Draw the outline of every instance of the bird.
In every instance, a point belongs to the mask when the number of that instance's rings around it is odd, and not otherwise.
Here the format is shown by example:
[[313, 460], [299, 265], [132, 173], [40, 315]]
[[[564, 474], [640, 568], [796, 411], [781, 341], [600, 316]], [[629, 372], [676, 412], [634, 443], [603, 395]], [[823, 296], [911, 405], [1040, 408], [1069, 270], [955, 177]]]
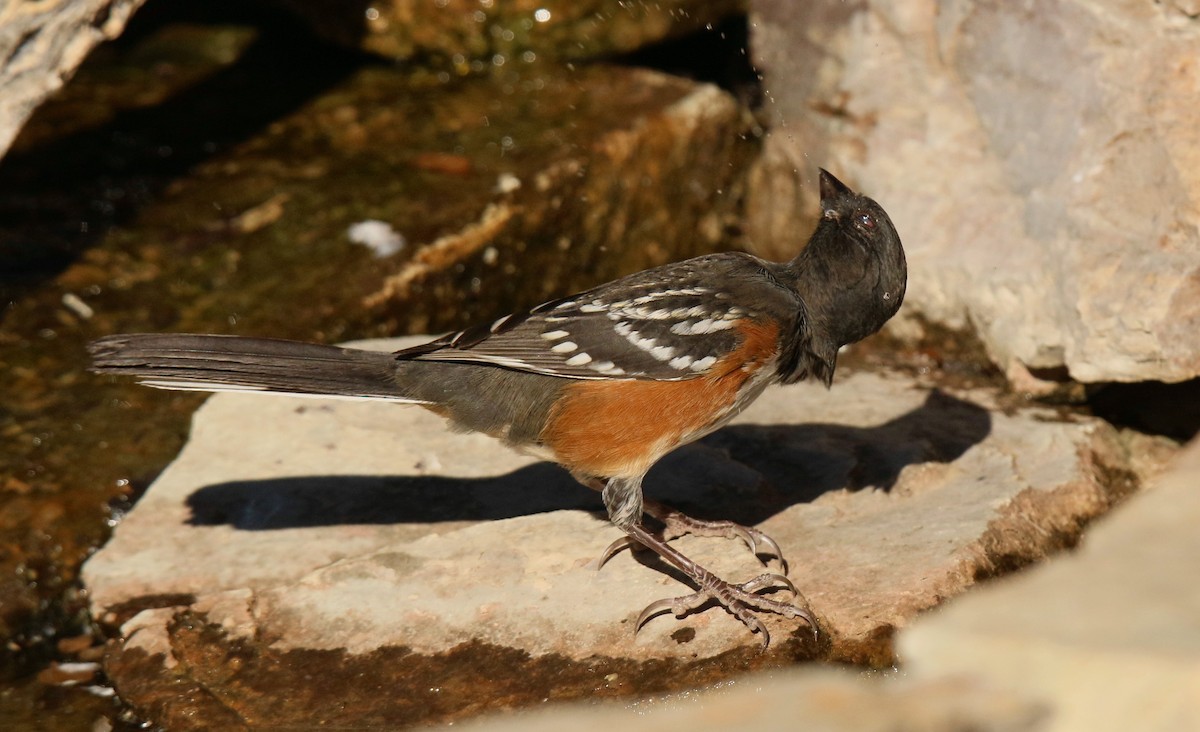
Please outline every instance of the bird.
[[[698, 520], [643, 495], [643, 478], [663, 456], [720, 428], [774, 384], [786, 385], [809, 379], [831, 386], [840, 349], [877, 331], [900, 309], [907, 287], [907, 263], [898, 233], [882, 206], [819, 169], [820, 217], [807, 243], [789, 262], [772, 262], [744, 252], [718, 252], [648, 269], [390, 354], [315, 343], [230, 335], [141, 333], [105, 336], [90, 344], [93, 372], [132, 376], [150, 387], [206, 391], [242, 391], [372, 399], [417, 404], [445, 418], [453, 429], [487, 434], [518, 450], [559, 464], [582, 484], [600, 493], [610, 521], [624, 534], [603, 552], [600, 566], [624, 548], [649, 549], [693, 583], [696, 591], [650, 604], [636, 619], [635, 632], [653, 617], [670, 611], [679, 619], [716, 603], [738, 619], [768, 647], [771, 638], [762, 617], [772, 614], [805, 622], [817, 636], [818, 622], [787, 575], [770, 571], [741, 584], [725, 580], [681, 552], [670, 542], [686, 533], [740, 539], [766, 564], [786, 566], [779, 545], [760, 530], [728, 521]], [[783, 590], [796, 602], [771, 597]]]

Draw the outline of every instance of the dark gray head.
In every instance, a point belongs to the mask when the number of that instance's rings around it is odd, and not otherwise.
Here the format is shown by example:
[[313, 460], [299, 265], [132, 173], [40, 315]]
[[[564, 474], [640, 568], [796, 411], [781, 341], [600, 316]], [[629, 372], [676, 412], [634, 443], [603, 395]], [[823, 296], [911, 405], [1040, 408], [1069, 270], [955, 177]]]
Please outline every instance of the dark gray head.
[[821, 218], [807, 246], [792, 263], [798, 278], [799, 292], [807, 307], [814, 325], [822, 329], [834, 348], [857, 341], [879, 330], [898, 310], [904, 298], [907, 276], [906, 259], [900, 239], [887, 213], [874, 200], [856, 193], [822, 168], [820, 172]]

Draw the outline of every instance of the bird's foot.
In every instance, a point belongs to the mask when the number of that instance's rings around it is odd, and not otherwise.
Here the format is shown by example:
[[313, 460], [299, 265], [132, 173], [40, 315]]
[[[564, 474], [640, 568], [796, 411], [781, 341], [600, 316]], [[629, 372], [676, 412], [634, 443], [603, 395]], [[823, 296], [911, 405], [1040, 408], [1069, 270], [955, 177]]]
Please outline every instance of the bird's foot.
[[758, 613], [772, 613], [789, 618], [801, 618], [811, 627], [815, 638], [817, 634], [817, 624], [814, 616], [808, 610], [791, 603], [774, 600], [764, 597], [762, 593], [783, 589], [791, 593], [793, 597], [799, 597], [799, 592], [793, 583], [783, 575], [770, 573], [761, 575], [742, 584], [732, 584], [702, 569], [697, 579], [701, 586], [701, 590], [688, 595], [660, 600], [650, 604], [640, 613], [634, 631], [640, 629], [648, 620], [657, 615], [669, 611], [679, 619], [713, 602], [719, 604], [754, 632], [761, 634], [761, 651], [766, 651], [770, 642], [770, 635], [763, 621], [758, 617]]

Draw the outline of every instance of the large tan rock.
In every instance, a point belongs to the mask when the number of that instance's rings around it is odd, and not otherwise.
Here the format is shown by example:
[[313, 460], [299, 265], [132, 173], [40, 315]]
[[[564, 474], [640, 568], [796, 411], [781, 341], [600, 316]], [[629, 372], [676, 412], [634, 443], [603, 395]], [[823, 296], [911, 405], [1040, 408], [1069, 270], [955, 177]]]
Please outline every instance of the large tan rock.
[[[1194, 119], [1200, 82], [1200, 25], [1176, 3], [1058, 1], [1033, 5], [971, 0], [947, 4], [926, 0], [889, 4], [756, 0], [752, 12], [752, 32], [774, 125], [760, 184], [775, 206], [760, 205], [752, 230], [765, 250], [777, 249], [806, 226], [815, 196], [813, 162], [833, 169], [886, 206], [904, 240], [914, 275], [906, 300], [906, 312], [935, 322], [975, 327], [998, 363], [1016, 377], [1033, 373], [1088, 382], [1155, 380], [1174, 382], [1200, 376], [1200, 129]], [[800, 218], [780, 213], [779, 206], [807, 196]]]
[[[643, 605], [690, 589], [623, 552], [597, 572], [593, 561], [619, 533], [604, 520], [598, 499], [559, 469], [513, 453], [484, 436], [452, 434], [428, 411], [391, 405], [219, 394], [197, 412], [191, 441], [85, 567], [94, 616], [118, 633], [105, 667], [123, 697], [156, 721], [178, 729], [225, 715], [263, 725], [399, 723], [444, 720], [543, 700], [650, 693], [711, 682], [751, 669], [812, 657], [890, 665], [892, 633], [919, 613], [994, 573], [1034, 560], [1076, 538], [1082, 525], [1131, 488], [1126, 450], [1111, 427], [1091, 418], [1060, 421], [1044, 409], [1007, 413], [994, 408], [990, 391], [942, 394], [898, 375], [859, 373], [841, 377], [831, 392], [813, 384], [771, 391], [730, 427], [669, 457], [649, 476], [649, 493], [698, 515], [755, 523], [781, 543], [791, 563], [791, 575], [822, 624], [818, 644], [801, 622], [770, 619], [772, 650], [759, 656], [757, 639], [723, 610], [709, 610], [680, 621], [657, 617], [635, 636], [631, 625]], [[762, 568], [738, 542], [687, 537], [678, 546], [704, 564], [729, 578], [750, 578]], [[287, 705], [271, 701], [286, 688]], [[401, 696], [372, 690], [406, 688]]]
[[923, 619], [899, 637], [899, 650], [905, 666], [918, 679], [956, 675], [1037, 701], [1052, 711], [1049, 729], [1062, 731], [1177, 730], [1200, 729], [1200, 585], [1195, 581], [1200, 574], [1200, 442], [1192, 442], [1161, 480], [1088, 531], [1078, 552], [960, 599]]
[[592, 732], [597, 729], [618, 728], [626, 732], [660, 732], [664, 730], [687, 730], [691, 732], [727, 732], [732, 729], [790, 730], [799, 728], [824, 732], [893, 732], [897, 730], [919, 730], [923, 732], [1033, 732], [1044, 729], [1049, 710], [1013, 693], [1003, 693], [979, 683], [950, 680], [912, 683], [894, 679], [871, 679], [843, 671], [811, 668], [736, 679], [718, 687], [639, 701], [636, 705], [568, 705], [516, 715], [498, 715], [461, 726], [468, 732]]

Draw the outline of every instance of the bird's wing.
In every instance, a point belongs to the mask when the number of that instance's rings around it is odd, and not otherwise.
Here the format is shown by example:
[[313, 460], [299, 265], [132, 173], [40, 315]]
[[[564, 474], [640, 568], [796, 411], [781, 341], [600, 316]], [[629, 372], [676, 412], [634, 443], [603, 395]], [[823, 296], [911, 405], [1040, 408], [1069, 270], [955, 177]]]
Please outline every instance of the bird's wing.
[[653, 380], [680, 380], [701, 376], [738, 348], [743, 337], [741, 328], [771, 312], [795, 312], [794, 293], [765, 279], [762, 260], [742, 254], [719, 254], [697, 258], [640, 272], [570, 297], [544, 303], [525, 312], [508, 315], [493, 322], [448, 335], [424, 345], [396, 353], [396, 358], [480, 363], [573, 379], [623, 378]]

